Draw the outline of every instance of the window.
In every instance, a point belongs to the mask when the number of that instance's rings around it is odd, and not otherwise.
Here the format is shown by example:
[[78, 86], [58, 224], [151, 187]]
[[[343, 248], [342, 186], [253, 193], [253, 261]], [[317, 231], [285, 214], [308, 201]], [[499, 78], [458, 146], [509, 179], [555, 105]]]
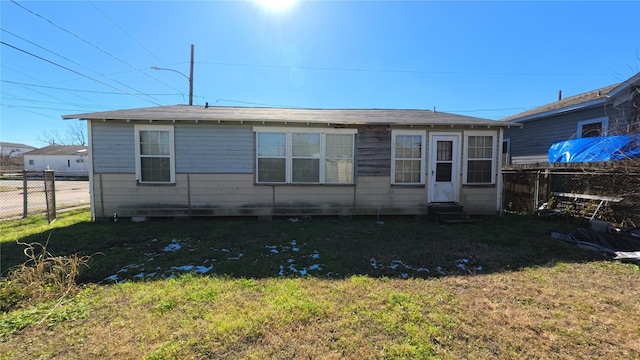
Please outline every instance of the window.
[[325, 183], [353, 183], [353, 164], [354, 138], [353, 134], [325, 134]]
[[579, 139], [580, 138], [595, 137], [606, 136], [608, 124], [608, 118], [604, 117], [606, 118], [601, 118], [589, 120], [581, 121], [578, 124], [577, 134]]
[[495, 135], [486, 135], [482, 133], [477, 133], [467, 132], [465, 136], [464, 164], [463, 167], [465, 184], [494, 184], [495, 181], [494, 176], [495, 171], [496, 139]]
[[425, 145], [425, 137], [424, 132], [416, 131], [392, 131], [392, 146], [391, 183], [398, 185], [420, 185], [424, 184], [424, 167]]
[[34, 165], [34, 160], [32, 159], [31, 158], [28, 162], [29, 165]]
[[174, 137], [174, 130], [172, 126], [135, 125], [136, 176], [139, 183], [175, 183]]
[[257, 183], [326, 184], [353, 184], [353, 171], [354, 137], [356, 130], [340, 129], [316, 130], [302, 129], [256, 128], [256, 145]]

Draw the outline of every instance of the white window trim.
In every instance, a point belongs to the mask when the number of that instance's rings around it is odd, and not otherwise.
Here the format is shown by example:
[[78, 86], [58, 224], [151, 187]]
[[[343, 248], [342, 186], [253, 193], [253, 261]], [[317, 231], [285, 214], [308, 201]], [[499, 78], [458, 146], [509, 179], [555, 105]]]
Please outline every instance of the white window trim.
[[[510, 138], [505, 138], [502, 140], [503, 146], [503, 148], [501, 150], [502, 154], [507, 158], [503, 160], [505, 165], [510, 165], [511, 163], [511, 143]], [[506, 151], [503, 150], [505, 145], [504, 145], [506, 142]]]
[[[423, 185], [425, 184], [426, 140], [426, 131], [416, 130], [392, 130], [391, 135], [391, 168], [390, 181], [392, 185], [404, 186], [408, 186]], [[396, 183], [395, 175], [396, 151], [396, 135], [411, 135], [413, 136], [418, 135], [422, 136], [420, 164], [420, 183]]]
[[[174, 133], [174, 127], [170, 125], [142, 125], [134, 124], [135, 150], [135, 161], [136, 181], [141, 184], [175, 184], [175, 156]], [[170, 182], [159, 182], [141, 181], [141, 165], [140, 142], [140, 131], [169, 131], [170, 151]]]
[[[497, 155], [498, 146], [497, 142], [498, 134], [493, 132], [471, 131], [464, 131], [463, 158], [463, 169], [462, 180], [464, 185], [494, 185], [496, 182], [496, 177], [498, 156]], [[468, 145], [469, 143], [468, 138], [471, 136], [492, 136], [492, 154], [491, 159], [492, 163], [491, 170], [491, 181], [484, 183], [476, 183], [468, 182], [467, 178], [468, 164], [469, 159], [468, 154]]]
[[[256, 135], [254, 138], [256, 147], [255, 156], [255, 180], [257, 184], [278, 184], [301, 185], [315, 184], [338, 185], [350, 185], [355, 183], [355, 158], [356, 140], [354, 135], [358, 134], [356, 129], [337, 129], [331, 128], [327, 129], [295, 127], [254, 127], [253, 130]], [[285, 182], [260, 182], [258, 178], [258, 168], [257, 133], [270, 133], [285, 133], [286, 141], [285, 168]], [[316, 133], [320, 134], [319, 181], [320, 182], [293, 182], [292, 177], [293, 150], [292, 137], [292, 133]], [[345, 134], [353, 136], [352, 147], [352, 177], [351, 182], [327, 182], [325, 177], [325, 168], [324, 164], [326, 159], [326, 134]]]
[[602, 123], [602, 136], [607, 136], [608, 132], [608, 117], [601, 117], [601, 118], [579, 121], [577, 125], [577, 138], [582, 138], [582, 129], [584, 125], [587, 125], [597, 123]]

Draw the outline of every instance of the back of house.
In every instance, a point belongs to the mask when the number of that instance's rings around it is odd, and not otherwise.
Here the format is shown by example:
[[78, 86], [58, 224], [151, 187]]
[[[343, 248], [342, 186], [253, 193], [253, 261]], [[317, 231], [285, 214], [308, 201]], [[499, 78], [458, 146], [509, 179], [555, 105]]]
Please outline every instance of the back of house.
[[191, 106], [178, 105], [62, 116], [66, 119], [84, 119], [88, 124], [92, 210], [95, 217], [129, 216], [243, 216], [352, 215], [426, 215], [431, 204], [459, 204], [471, 213], [496, 214], [501, 205], [501, 149], [503, 129], [521, 125], [425, 110], [339, 109], [299, 109]]

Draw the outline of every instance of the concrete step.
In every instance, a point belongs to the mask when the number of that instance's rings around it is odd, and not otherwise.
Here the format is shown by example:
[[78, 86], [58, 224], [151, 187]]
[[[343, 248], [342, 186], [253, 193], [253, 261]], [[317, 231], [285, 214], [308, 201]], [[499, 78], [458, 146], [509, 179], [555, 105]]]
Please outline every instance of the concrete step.
[[443, 223], [472, 223], [477, 221], [469, 215], [470, 214], [465, 213], [462, 206], [458, 204], [433, 204], [428, 207], [429, 214], [431, 219], [439, 221]]

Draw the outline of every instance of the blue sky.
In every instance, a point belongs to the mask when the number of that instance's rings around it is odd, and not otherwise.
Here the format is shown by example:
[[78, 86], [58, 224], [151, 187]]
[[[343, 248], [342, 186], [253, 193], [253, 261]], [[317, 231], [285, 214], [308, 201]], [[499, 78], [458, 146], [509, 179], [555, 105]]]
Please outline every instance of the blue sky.
[[190, 44], [195, 46], [194, 85], [194, 105], [305, 107], [310, 108], [367, 108], [430, 109], [496, 120], [556, 100], [560, 89], [565, 97], [623, 81], [640, 71], [640, 2], [574, 2], [299, 1], [286, 11], [277, 11], [252, 1], [1, 1], [0, 6], [0, 112], [0, 141], [43, 146], [39, 139], [44, 131], [64, 133], [71, 122], [61, 120], [60, 115], [119, 109], [188, 103], [188, 79], [175, 72], [150, 70], [153, 65], [189, 74]]

